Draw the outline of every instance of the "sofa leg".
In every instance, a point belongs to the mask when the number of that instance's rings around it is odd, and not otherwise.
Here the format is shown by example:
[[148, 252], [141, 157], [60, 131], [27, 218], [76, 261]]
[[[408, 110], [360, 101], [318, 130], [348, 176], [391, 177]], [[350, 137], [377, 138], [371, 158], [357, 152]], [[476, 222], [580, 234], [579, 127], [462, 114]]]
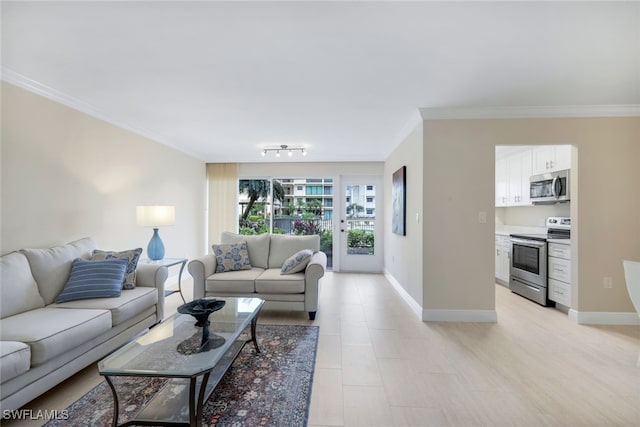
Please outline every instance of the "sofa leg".
[[314, 312], [308, 312], [309, 316], [309, 320], [315, 320], [316, 315], [316, 311], [312, 311]]

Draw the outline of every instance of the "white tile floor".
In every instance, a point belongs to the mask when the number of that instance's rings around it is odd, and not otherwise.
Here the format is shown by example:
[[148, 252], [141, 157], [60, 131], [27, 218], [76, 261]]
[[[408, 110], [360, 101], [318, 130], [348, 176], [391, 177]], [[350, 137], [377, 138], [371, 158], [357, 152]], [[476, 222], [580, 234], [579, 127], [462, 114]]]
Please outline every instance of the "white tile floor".
[[[321, 327], [309, 420], [309, 426], [579, 426], [640, 426], [640, 370], [635, 367], [640, 349], [640, 326], [578, 326], [557, 310], [542, 307], [511, 293], [500, 285], [496, 287], [497, 324], [420, 322], [382, 275], [328, 273], [322, 280], [320, 307], [315, 322], [310, 322], [305, 313], [265, 311], [261, 314], [260, 323], [312, 324]], [[90, 367], [28, 406], [35, 409], [62, 409], [86, 392], [101, 380], [94, 367]], [[183, 300], [176, 294], [167, 298], [167, 312], [174, 310]], [[183, 285], [189, 299], [191, 283], [186, 276]], [[42, 423], [19, 423], [20, 427]]]

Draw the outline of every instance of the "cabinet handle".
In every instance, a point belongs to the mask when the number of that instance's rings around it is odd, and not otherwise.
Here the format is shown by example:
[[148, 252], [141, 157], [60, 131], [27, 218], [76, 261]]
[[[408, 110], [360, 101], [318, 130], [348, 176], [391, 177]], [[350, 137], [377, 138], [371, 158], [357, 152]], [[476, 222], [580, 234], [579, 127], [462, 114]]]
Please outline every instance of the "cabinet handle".
[[549, 161], [546, 161], [546, 164], [545, 169], [549, 169]]
[[550, 161], [550, 168], [553, 168], [554, 166], [554, 161]]

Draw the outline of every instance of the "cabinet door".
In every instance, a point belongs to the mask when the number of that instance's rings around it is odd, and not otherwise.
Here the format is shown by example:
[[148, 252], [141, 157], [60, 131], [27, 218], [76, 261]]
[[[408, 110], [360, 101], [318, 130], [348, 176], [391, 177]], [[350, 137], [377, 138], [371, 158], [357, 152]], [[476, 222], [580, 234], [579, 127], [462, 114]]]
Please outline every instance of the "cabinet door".
[[568, 260], [572, 259], [571, 258], [571, 246], [567, 244], [562, 244], [551, 242], [548, 245], [548, 255], [551, 257], [560, 258]]
[[549, 290], [549, 299], [550, 299], [566, 306], [569, 307], [571, 306], [571, 285], [553, 279], [549, 279], [548, 282]]
[[551, 162], [555, 159], [554, 152], [554, 146], [538, 146], [532, 149], [532, 175], [542, 174], [550, 171], [551, 166]]
[[510, 206], [519, 205], [522, 198], [522, 174], [521, 155], [516, 155], [508, 158], [507, 160], [508, 180], [507, 187], [508, 205]]
[[571, 145], [559, 145], [561, 146], [556, 146], [554, 151], [555, 157], [554, 162], [552, 166], [552, 171], [562, 170], [571, 168]]
[[495, 276], [497, 279], [501, 279], [501, 255], [500, 257], [501, 250], [500, 245], [499, 247], [496, 243], [494, 255], [495, 255]]
[[571, 283], [571, 267], [570, 260], [552, 257], [548, 257], [548, 277], [551, 279], [555, 279], [567, 283]]
[[521, 205], [531, 205], [530, 194], [530, 178], [532, 174], [532, 150], [528, 150], [521, 154], [520, 153], [521, 175], [521, 180], [520, 184], [521, 188], [521, 198], [518, 204]]
[[510, 248], [507, 246], [502, 246], [501, 249], [501, 279], [508, 283], [510, 275]]
[[496, 178], [495, 201], [495, 207], [507, 206], [508, 201], [507, 168], [507, 159], [496, 160], [496, 168], [495, 172]]

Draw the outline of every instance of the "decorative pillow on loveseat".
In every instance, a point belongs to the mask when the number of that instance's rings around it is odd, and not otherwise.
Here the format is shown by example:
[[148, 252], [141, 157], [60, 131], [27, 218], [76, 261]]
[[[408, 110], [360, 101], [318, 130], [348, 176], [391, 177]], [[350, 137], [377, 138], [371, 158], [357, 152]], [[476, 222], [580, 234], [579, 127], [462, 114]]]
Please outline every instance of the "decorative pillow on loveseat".
[[120, 296], [128, 262], [127, 259], [121, 259], [117, 258], [100, 260], [87, 260], [78, 258], [73, 261], [69, 278], [62, 291], [58, 296], [54, 302], [59, 303], [82, 299], [116, 297]]
[[122, 284], [122, 289], [135, 289], [136, 270], [139, 259], [142, 252], [142, 248], [133, 249], [119, 252], [113, 251], [106, 251], [95, 249], [92, 254], [91, 259], [93, 260], [114, 259], [126, 259], [128, 262], [125, 277]]
[[304, 270], [308, 264], [314, 252], [310, 249], [305, 249], [296, 253], [287, 259], [284, 263], [281, 269], [281, 275], [291, 274], [299, 272]]
[[248, 253], [247, 244], [246, 242], [237, 243], [213, 245], [212, 248], [216, 258], [217, 264], [216, 269], [216, 273], [243, 270], [248, 270], [252, 268]]

